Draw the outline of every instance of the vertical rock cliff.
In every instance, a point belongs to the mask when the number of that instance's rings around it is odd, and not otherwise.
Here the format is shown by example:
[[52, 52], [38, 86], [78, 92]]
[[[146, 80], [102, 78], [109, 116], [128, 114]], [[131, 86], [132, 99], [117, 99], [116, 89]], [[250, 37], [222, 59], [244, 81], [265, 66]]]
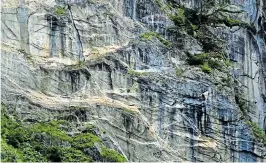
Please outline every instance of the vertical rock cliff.
[[[3, 0], [1, 6], [1, 91], [2, 113], [2, 161], [149, 161], [260, 162], [266, 161], [266, 49], [266, 2], [262, 0], [48, 0], [44, 1], [24, 0]], [[25, 133], [24, 137], [17, 133]]]

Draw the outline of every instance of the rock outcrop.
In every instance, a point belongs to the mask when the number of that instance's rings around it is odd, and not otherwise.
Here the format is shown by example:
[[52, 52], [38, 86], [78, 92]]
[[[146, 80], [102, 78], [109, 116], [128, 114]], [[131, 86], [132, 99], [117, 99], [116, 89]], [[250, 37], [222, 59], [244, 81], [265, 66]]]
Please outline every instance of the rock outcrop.
[[[259, 0], [206, 1], [194, 0], [55, 0], [38, 1], [29, 0], [4, 0], [2, 4], [1, 68], [1, 99], [10, 116], [14, 116], [23, 123], [37, 123], [64, 119], [76, 125], [70, 134], [81, 132], [81, 128], [89, 123], [97, 127], [97, 134], [102, 140], [104, 145], [117, 151], [129, 161], [212, 161], [261, 162], [266, 161], [266, 139], [265, 135], [266, 125], [266, 90], [265, 86], [266, 68], [266, 36], [265, 1]], [[187, 13], [201, 16], [200, 24], [194, 24]], [[191, 23], [192, 29], [188, 32], [187, 22]], [[179, 26], [180, 21], [186, 27]], [[216, 53], [221, 57], [215, 57]], [[206, 59], [201, 63], [202, 58]]]

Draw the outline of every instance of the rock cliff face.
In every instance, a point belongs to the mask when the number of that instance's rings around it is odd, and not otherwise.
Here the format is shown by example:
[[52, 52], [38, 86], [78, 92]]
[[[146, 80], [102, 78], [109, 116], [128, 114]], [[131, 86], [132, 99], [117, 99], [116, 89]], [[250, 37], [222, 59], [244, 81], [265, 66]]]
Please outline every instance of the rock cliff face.
[[[78, 133], [85, 124], [92, 124], [97, 127], [97, 134], [103, 141], [104, 145], [117, 151], [129, 161], [234, 161], [247, 162], [266, 161], [265, 135], [266, 125], [266, 82], [265, 8], [266, 2], [261, 0], [202, 1], [198, 0], [48, 0], [44, 1], [24, 0], [4, 0], [2, 4], [1, 33], [1, 100], [7, 109], [7, 113], [23, 123], [37, 123], [63, 119], [75, 125], [68, 134]], [[214, 53], [223, 57], [211, 57], [201, 65], [194, 63]], [[201, 19], [199, 24], [194, 23], [191, 16], [186, 11], [193, 13]], [[192, 33], [187, 26], [181, 27], [180, 20], [192, 26]]]

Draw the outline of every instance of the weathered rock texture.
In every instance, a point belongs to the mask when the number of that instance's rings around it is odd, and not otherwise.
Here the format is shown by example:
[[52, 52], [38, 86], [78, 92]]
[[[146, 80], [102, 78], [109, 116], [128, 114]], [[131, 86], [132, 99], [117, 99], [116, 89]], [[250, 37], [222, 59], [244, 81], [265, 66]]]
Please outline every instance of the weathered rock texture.
[[[245, 162], [266, 161], [266, 149], [263, 143], [259, 142], [248, 125], [236, 100], [236, 87], [244, 92], [240, 96], [246, 96], [249, 102], [247, 116], [264, 131], [266, 127], [265, 83], [266, 69], [265, 20], [263, 9], [266, 1], [258, 0], [232, 0], [233, 8], [245, 10], [237, 19], [252, 24], [253, 32], [244, 27], [235, 27], [231, 28], [224, 26], [210, 29], [215, 35], [226, 42], [228, 55], [233, 66], [229, 73], [213, 70], [211, 74], [204, 73], [198, 67], [186, 65], [186, 53], [190, 53], [195, 55], [203, 52], [202, 45], [194, 38], [184, 33], [180, 35], [173, 33], [170, 29], [176, 28], [173, 23], [159, 6], [157, 0], [47, 0], [43, 1], [25, 0], [4, 0], [2, 4], [1, 73], [1, 100], [9, 108], [9, 112], [16, 112], [22, 121], [35, 122], [55, 120], [64, 118], [80, 125], [87, 122], [95, 124], [103, 133], [99, 133], [107, 146], [116, 150], [122, 154], [130, 161], [241, 161]], [[157, 39], [146, 40], [140, 39], [139, 35], [148, 31], [155, 31], [174, 44], [170, 48]], [[175, 0], [175, 2], [197, 11], [201, 6], [200, 0]], [[235, 87], [232, 79], [228, 84], [222, 80], [231, 76], [236, 81]], [[182, 69], [182, 74], [176, 75], [176, 69]], [[184, 46], [173, 46], [180, 43]]]

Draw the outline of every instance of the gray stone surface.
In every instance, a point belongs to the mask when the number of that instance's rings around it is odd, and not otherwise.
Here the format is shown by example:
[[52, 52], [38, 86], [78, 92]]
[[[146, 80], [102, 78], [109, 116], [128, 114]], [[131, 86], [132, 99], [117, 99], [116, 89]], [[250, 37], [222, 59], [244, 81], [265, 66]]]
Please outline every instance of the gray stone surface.
[[[95, 124], [103, 132], [99, 133], [106, 145], [122, 153], [130, 161], [235, 161], [245, 162], [266, 161], [266, 147], [257, 141], [244, 119], [241, 111], [235, 100], [235, 90], [232, 83], [224, 83], [222, 79], [228, 77], [227, 73], [216, 70], [211, 74], [203, 73], [199, 68], [185, 64], [186, 52], [196, 55], [202, 52], [201, 44], [195, 39], [185, 34], [182, 49], [177, 46], [167, 47], [157, 39], [143, 40], [139, 38], [139, 34], [149, 31], [154, 31], [158, 32], [167, 39], [174, 41], [179, 38], [173, 37], [167, 29], [174, 25], [153, 0], [90, 0], [86, 1], [76, 0], [55, 0], [39, 1], [27, 0], [23, 1], [13, 0], [3, 1], [2, 7], [1, 64], [1, 100], [10, 108], [9, 112], [17, 112], [22, 121], [47, 121], [55, 119], [66, 119], [82, 127], [88, 123]], [[249, 32], [243, 28], [238, 29], [220, 28], [213, 29], [214, 33], [226, 42], [228, 55], [233, 63], [233, 68], [231, 75], [237, 82], [240, 89], [244, 91], [252, 106], [248, 114], [253, 122], [257, 123], [261, 128], [265, 130], [265, 61], [266, 51], [265, 40], [259, 32], [255, 34]], [[240, 7], [240, 1], [231, 0], [239, 8], [243, 7], [246, 13], [241, 19], [255, 24], [257, 31], [264, 30], [262, 26], [257, 25], [261, 15], [263, 2], [254, 0], [245, 1]], [[197, 8], [201, 1], [193, 0], [188, 1], [180, 0], [178, 2], [190, 8]], [[59, 6], [64, 7], [64, 14], [58, 15], [56, 11]], [[181, 68], [183, 73], [176, 76], [176, 68]]]

